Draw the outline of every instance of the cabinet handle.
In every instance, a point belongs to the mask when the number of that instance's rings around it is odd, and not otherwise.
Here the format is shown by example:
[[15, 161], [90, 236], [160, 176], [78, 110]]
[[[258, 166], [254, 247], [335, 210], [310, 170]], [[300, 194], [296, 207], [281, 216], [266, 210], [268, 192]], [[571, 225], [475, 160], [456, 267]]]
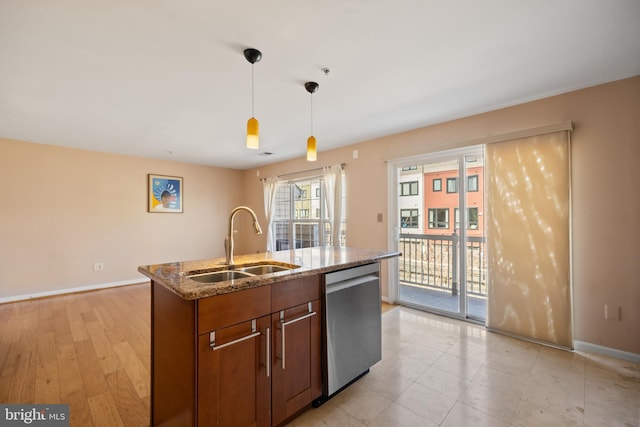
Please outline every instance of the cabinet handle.
[[268, 378], [270, 377], [271, 361], [270, 354], [270, 350], [271, 346], [270, 345], [270, 329], [271, 328], [267, 327], [265, 332], [266, 336], [266, 341], [265, 345], [266, 351], [266, 377]]
[[316, 312], [312, 312], [312, 304], [310, 301], [308, 304], [308, 313], [304, 315], [286, 322], [284, 320], [284, 311], [280, 311], [280, 320], [282, 332], [282, 358], [281, 356], [282, 367], [283, 371], [286, 367], [285, 354], [286, 354], [285, 345], [285, 327], [294, 323], [298, 322], [316, 315]]
[[216, 346], [215, 341], [215, 331], [210, 332], [210, 346], [212, 350], [218, 350], [244, 341], [256, 337], [262, 334], [257, 330], [256, 325], [256, 319], [252, 319], [252, 334], [237, 339], [226, 343], [221, 345]]

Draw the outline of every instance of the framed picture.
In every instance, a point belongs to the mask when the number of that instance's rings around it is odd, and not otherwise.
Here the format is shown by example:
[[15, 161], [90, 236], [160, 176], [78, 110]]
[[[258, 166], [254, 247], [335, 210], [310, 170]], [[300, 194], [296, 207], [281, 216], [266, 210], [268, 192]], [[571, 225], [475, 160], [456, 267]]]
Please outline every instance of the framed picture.
[[148, 212], [155, 213], [183, 213], [183, 177], [168, 176], [152, 174], [148, 174]]

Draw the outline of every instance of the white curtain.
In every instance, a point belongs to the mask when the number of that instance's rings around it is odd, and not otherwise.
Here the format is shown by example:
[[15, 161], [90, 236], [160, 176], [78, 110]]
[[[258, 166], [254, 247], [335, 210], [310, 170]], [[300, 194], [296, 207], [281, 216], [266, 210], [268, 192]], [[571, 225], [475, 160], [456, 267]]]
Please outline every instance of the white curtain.
[[275, 213], [276, 203], [275, 204], [279, 181], [278, 176], [274, 177], [270, 177], [263, 180], [263, 187], [264, 199], [265, 215], [267, 223], [267, 246], [266, 248], [267, 252], [274, 252], [276, 247], [275, 242], [275, 234], [272, 226]]
[[327, 216], [331, 225], [333, 247], [340, 247], [341, 218], [343, 194], [342, 181], [342, 165], [335, 165], [333, 166], [327, 166], [323, 168], [323, 182], [327, 207]]

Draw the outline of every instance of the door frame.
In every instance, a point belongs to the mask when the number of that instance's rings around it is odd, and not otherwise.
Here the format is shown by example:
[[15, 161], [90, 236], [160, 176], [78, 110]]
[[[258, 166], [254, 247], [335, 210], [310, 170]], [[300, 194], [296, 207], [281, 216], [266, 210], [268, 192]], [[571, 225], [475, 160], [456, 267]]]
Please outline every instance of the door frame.
[[[419, 164], [435, 163], [450, 160], [458, 160], [459, 189], [458, 193], [459, 197], [458, 208], [461, 215], [460, 223], [463, 223], [464, 213], [466, 209], [466, 173], [465, 156], [473, 155], [484, 156], [484, 144], [415, 155], [407, 157], [388, 160], [387, 165], [388, 225], [388, 247], [395, 252], [399, 250], [398, 242], [400, 233], [399, 220], [398, 190], [399, 186], [397, 168]], [[456, 313], [428, 307], [431, 312], [475, 323], [486, 323], [486, 318], [484, 321], [468, 316], [467, 303], [466, 274], [460, 274], [459, 288], [461, 292], [460, 301], [460, 312]], [[388, 280], [388, 295], [387, 302], [394, 303], [398, 302], [399, 287], [398, 258], [392, 258], [389, 263]], [[459, 256], [461, 273], [466, 271], [466, 255]], [[460, 228], [460, 242], [467, 242], [466, 226]], [[424, 191], [420, 196], [424, 197]], [[424, 202], [422, 207], [424, 211]]]

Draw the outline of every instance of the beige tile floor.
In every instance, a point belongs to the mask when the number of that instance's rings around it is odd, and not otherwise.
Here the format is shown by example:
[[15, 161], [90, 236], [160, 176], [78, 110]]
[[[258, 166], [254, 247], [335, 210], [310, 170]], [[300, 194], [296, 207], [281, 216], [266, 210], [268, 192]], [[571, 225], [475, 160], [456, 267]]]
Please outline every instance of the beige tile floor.
[[608, 426], [640, 427], [640, 365], [620, 360], [587, 353], [563, 351], [487, 332], [484, 327], [405, 308], [399, 308], [383, 313], [383, 360], [374, 366], [368, 374], [317, 409], [310, 409], [292, 422], [289, 426], [370, 426], [374, 427], [485, 426]]

